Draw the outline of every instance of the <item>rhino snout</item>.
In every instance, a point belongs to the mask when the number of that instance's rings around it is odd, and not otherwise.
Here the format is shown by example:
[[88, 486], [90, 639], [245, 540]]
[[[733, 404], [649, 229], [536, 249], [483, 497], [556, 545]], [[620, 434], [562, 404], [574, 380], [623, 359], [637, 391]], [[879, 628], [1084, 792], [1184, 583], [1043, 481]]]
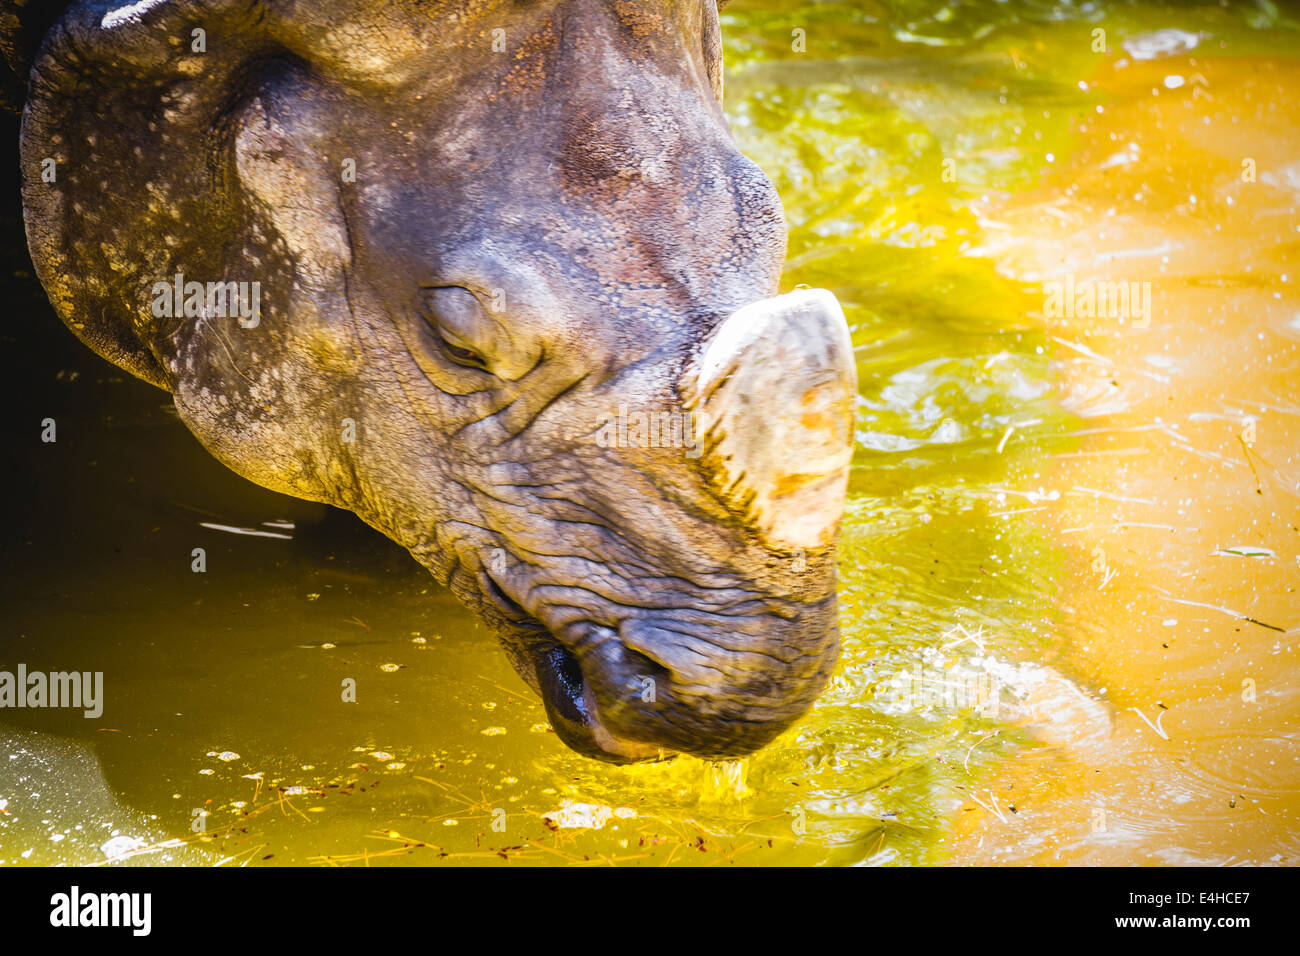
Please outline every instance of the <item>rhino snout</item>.
[[616, 629], [584, 622], [575, 629], [586, 632], [572, 644], [544, 640], [533, 646], [530, 656], [549, 721], [559, 737], [571, 748], [588, 756], [616, 763], [663, 759], [682, 752], [710, 759], [737, 758], [762, 748], [802, 715], [826, 685], [839, 643], [833, 621], [819, 621], [818, 640], [804, 641], [801, 632], [807, 622], [784, 622], [788, 640], [771, 643], [781, 625], [773, 621], [751, 622], [765, 632], [761, 642], [748, 647], [743, 635], [671, 620], [631, 617]]

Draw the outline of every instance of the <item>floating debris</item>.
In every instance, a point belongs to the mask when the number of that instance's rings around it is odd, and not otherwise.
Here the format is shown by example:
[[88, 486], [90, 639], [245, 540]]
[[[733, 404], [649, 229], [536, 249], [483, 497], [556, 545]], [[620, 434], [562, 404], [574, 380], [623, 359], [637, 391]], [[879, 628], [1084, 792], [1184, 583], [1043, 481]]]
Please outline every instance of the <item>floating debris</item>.
[[1276, 554], [1273, 550], [1262, 546], [1236, 545], [1218, 549], [1213, 553], [1217, 556], [1231, 556], [1276, 558]]
[[543, 820], [548, 821], [558, 828], [573, 828], [602, 829], [610, 819], [635, 818], [636, 812], [629, 808], [613, 808], [599, 804], [591, 804], [565, 800], [560, 808], [543, 815]]
[[146, 846], [147, 842], [139, 837], [120, 835], [112, 838], [103, 844], [100, 849], [107, 859], [111, 860], [123, 857]]
[[1125, 39], [1121, 44], [1124, 50], [1136, 61], [1143, 61], [1185, 54], [1195, 49], [1202, 39], [1202, 35], [1177, 29], [1168, 28]]
[[289, 535], [250, 528], [243, 528], [211, 522], [199, 522], [200, 527], [239, 535], [254, 536], [288, 540], [292, 540], [292, 535]]
[[[1130, 706], [1128, 709], [1138, 715], [1157, 735], [1166, 740], [1170, 739], [1167, 733], [1162, 726], [1163, 713], [1157, 713], [1156, 721], [1153, 723], [1139, 708]], [[1158, 704], [1163, 710], [1168, 709]]]

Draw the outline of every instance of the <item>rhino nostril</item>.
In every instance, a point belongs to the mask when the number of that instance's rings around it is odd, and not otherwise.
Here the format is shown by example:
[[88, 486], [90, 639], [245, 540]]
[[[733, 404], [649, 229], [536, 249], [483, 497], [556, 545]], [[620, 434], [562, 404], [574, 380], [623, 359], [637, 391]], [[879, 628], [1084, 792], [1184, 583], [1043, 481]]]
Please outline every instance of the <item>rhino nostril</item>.
[[634, 698], [639, 697], [644, 702], [653, 702], [657, 700], [660, 693], [674, 682], [674, 671], [667, 661], [659, 659], [653, 655], [624, 644], [623, 657], [630, 690]]
[[479, 576], [485, 593], [499, 605], [503, 608], [519, 616], [523, 616], [525, 613], [520, 605], [508, 596], [491, 574], [485, 571]]
[[662, 682], [671, 677], [671, 669], [664, 664], [639, 650], [625, 646], [623, 656], [627, 671], [642, 684], [648, 679]]

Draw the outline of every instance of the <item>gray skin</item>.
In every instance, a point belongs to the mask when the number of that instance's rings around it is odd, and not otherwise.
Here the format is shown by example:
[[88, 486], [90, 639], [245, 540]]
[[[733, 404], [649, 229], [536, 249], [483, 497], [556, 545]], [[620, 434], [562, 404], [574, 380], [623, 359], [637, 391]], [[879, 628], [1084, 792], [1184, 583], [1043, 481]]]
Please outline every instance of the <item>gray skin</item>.
[[[579, 752], [618, 762], [682, 752], [720, 759], [763, 747], [812, 706], [837, 660], [834, 542], [850, 452], [855, 383], [845, 320], [828, 292], [774, 297], [786, 243], [782, 209], [770, 181], [733, 145], [721, 107], [721, 44], [714, 0], [448, 0], [437, 2], [159, 0], [69, 5], [32, 64], [21, 140], [24, 206], [32, 260], [58, 314], [93, 350], [172, 394], [182, 420], [213, 456], [265, 488], [349, 509], [402, 546], [493, 629], [522, 678], [540, 693], [557, 734]], [[156, 317], [154, 283], [259, 281], [261, 320], [250, 328], [227, 316]], [[599, 427], [620, 408], [696, 415], [705, 452], [599, 441]], [[43, 159], [54, 158], [55, 182], [42, 177]], [[206, 51], [194, 51], [194, 29], [203, 28]]]

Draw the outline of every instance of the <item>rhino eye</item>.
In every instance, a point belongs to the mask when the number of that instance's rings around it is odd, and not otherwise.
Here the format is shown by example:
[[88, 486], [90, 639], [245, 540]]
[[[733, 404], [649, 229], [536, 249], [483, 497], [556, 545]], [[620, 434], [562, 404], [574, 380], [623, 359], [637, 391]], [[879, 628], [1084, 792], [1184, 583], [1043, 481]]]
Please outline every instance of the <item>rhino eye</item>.
[[441, 337], [449, 355], [458, 364], [481, 369], [485, 368], [486, 364], [483, 358], [472, 350], [458, 346], [448, 340], [445, 335]]
[[482, 307], [475, 295], [463, 287], [448, 286], [423, 290], [420, 311], [436, 336], [446, 356], [454, 363], [465, 367], [487, 370], [486, 358], [464, 340], [481, 320]]

